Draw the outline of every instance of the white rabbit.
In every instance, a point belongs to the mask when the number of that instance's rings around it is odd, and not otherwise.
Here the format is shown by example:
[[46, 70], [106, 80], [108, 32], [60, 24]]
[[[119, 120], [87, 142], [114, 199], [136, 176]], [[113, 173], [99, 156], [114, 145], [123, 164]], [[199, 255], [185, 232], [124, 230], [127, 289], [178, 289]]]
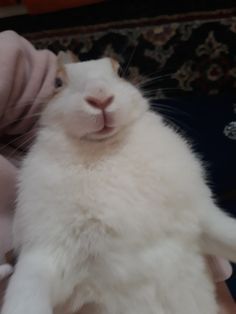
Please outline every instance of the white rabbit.
[[19, 194], [14, 223], [14, 247], [20, 256], [7, 290], [2, 314], [51, 314], [62, 309], [67, 313], [73, 313], [86, 305], [93, 304], [86, 313], [119, 314], [219, 314], [211, 276], [205, 263], [204, 254], [215, 254], [236, 261], [236, 222], [216, 207], [199, 162], [186, 141], [172, 129], [164, 124], [160, 116], [150, 111], [147, 101], [136, 87], [118, 76], [118, 64], [112, 59], [105, 58], [98, 60], [66, 65], [62, 76], [55, 80], [59, 92], [47, 105], [41, 117], [41, 127], [36, 141], [24, 162], [19, 181]]

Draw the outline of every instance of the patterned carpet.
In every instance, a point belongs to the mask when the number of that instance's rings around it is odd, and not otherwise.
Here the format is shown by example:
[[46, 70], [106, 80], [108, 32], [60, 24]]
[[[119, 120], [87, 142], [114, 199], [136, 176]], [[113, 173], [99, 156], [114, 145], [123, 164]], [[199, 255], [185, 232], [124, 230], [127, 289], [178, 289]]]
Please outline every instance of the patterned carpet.
[[169, 94], [162, 89], [171, 88], [180, 88], [184, 93], [191, 92], [201, 95], [211, 95], [225, 93], [235, 94], [236, 89], [236, 10], [220, 10], [212, 12], [205, 12], [174, 15], [155, 18], [121, 21], [90, 26], [69, 28], [29, 34], [23, 34], [39, 48], [49, 48], [55, 52], [68, 49], [74, 51], [83, 60], [100, 57], [104, 55], [116, 57], [124, 65], [130, 61], [129, 68], [132, 77], [139, 81], [147, 80], [151, 77], [162, 76], [162, 80], [153, 84], [157, 89], [154, 95], [158, 97]]

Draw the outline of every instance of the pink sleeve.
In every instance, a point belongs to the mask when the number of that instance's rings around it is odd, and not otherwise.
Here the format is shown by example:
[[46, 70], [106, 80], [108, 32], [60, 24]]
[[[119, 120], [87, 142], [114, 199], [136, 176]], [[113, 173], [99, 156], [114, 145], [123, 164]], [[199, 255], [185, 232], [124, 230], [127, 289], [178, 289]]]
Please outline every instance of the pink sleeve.
[[29, 130], [34, 124], [37, 118], [30, 118], [32, 114], [40, 112], [46, 100], [52, 95], [54, 87], [53, 86], [56, 70], [56, 56], [48, 50], [37, 50], [25, 39], [11, 30], [0, 33], [0, 120], [0, 136], [5, 135], [19, 135]]
[[42, 50], [38, 51], [26, 40], [14, 32], [10, 31], [0, 32], [0, 264], [3, 263], [3, 257], [6, 251], [10, 250], [12, 246], [11, 236], [12, 214], [15, 197], [15, 185], [17, 168], [12, 162], [16, 157], [16, 150], [9, 145], [6, 146], [3, 142], [19, 138], [14, 144], [20, 145], [27, 144], [28, 131], [34, 132], [34, 127], [38, 118], [37, 113], [40, 113], [46, 101], [54, 92], [54, 82], [57, 65], [56, 56], [51, 52], [47, 50]]

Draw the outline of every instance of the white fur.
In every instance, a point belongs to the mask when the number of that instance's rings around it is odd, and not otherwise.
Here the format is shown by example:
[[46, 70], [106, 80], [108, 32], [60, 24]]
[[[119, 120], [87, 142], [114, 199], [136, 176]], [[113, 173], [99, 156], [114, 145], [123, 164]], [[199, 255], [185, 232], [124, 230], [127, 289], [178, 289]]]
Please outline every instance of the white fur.
[[[214, 205], [211, 194], [205, 183], [202, 168], [185, 141], [171, 129], [164, 124], [159, 116], [149, 111], [146, 102], [135, 88], [121, 79], [114, 73], [109, 59], [67, 65], [68, 85], [49, 104], [42, 117], [42, 127], [36, 142], [24, 163], [19, 182], [19, 195], [14, 227], [15, 248], [19, 251], [19, 260], [8, 288], [2, 314], [52, 314], [53, 307], [71, 313], [87, 304], [94, 304], [81, 313], [125, 314], [218, 314], [214, 293], [213, 284], [201, 254], [213, 251], [236, 260], [235, 242], [236, 238], [236, 224]], [[102, 116], [99, 109], [90, 107], [83, 99], [88, 95], [106, 97], [112, 94], [115, 100]], [[108, 119], [112, 120], [113, 131], [103, 134], [99, 133]]]

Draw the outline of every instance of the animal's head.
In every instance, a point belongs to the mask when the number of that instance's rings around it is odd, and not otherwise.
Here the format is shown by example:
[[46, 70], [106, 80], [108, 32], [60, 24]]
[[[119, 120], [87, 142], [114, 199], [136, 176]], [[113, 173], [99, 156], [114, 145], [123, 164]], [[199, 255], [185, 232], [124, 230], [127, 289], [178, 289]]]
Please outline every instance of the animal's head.
[[97, 60], [75, 63], [65, 65], [55, 81], [57, 92], [56, 96], [51, 100], [44, 113], [46, 123], [51, 124], [55, 123], [63, 127], [68, 134], [81, 138], [93, 140], [101, 140], [113, 136], [131, 124], [141, 116], [147, 110], [148, 106], [147, 102], [143, 97], [138, 89], [120, 76], [119, 64], [114, 59], [107, 58]]

